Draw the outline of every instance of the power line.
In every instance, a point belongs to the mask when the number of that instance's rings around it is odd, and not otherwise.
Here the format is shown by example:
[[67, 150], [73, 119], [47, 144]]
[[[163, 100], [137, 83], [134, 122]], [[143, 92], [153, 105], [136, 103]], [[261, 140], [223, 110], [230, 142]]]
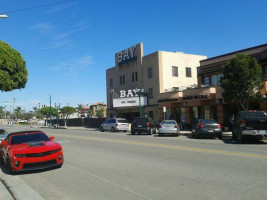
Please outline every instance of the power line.
[[34, 7], [22, 9], [9, 11], [5, 12], [6, 13], [12, 13], [21, 12], [29, 10], [37, 9], [40, 8], [47, 7], [55, 5], [67, 3], [72, 1], [76, 1], [74, 0], [70, 0], [66, 1], [58, 2], [55, 3], [44, 5]]

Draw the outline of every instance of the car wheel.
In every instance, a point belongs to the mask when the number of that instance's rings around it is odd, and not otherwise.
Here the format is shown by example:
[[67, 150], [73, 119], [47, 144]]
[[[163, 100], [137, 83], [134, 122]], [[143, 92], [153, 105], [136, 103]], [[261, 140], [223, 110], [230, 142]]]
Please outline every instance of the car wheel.
[[127, 132], [125, 129], [123, 132]]
[[158, 136], [162, 137], [164, 135], [162, 133], [158, 133]]
[[135, 135], [135, 132], [133, 131], [131, 131], [131, 135]]
[[7, 165], [6, 163], [7, 172], [8, 174], [12, 174], [11, 165], [10, 160], [8, 155], [7, 158]]
[[218, 135], [218, 139], [221, 140], [223, 139], [222, 133]]
[[104, 132], [104, 130], [102, 126], [100, 128], [101, 132]]
[[242, 135], [242, 131], [240, 131], [239, 134], [239, 143], [242, 144], [244, 143], [244, 137]]
[[111, 131], [114, 132], [115, 132], [115, 128], [113, 127], [111, 127]]
[[232, 140], [235, 141], [236, 141], [237, 137], [236, 139], [236, 135], [233, 131], [232, 133]]
[[198, 133], [196, 131], [195, 133], [195, 138], [198, 139], [199, 137]]

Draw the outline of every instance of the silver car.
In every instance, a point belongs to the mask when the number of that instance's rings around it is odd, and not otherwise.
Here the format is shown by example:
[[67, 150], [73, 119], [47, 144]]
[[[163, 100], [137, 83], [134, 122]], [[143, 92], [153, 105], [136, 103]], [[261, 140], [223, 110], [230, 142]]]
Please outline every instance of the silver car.
[[129, 129], [129, 124], [127, 120], [123, 118], [112, 118], [107, 120], [102, 124], [101, 124], [100, 128], [101, 132], [107, 131], [111, 131], [113, 132], [118, 131], [122, 131], [127, 132]]
[[164, 120], [159, 124], [158, 129], [158, 135], [161, 136], [165, 135], [166, 134], [171, 134], [177, 136], [180, 134], [180, 129], [178, 125], [175, 120]]
[[0, 142], [5, 139], [8, 134], [4, 129], [0, 129]]

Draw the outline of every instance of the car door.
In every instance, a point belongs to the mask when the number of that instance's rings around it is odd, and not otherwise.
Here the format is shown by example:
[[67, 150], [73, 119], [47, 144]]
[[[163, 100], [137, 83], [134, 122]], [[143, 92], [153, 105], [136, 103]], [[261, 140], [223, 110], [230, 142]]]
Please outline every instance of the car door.
[[108, 130], [108, 126], [109, 120], [106, 120], [103, 125], [102, 128], [103, 126], [103, 130]]

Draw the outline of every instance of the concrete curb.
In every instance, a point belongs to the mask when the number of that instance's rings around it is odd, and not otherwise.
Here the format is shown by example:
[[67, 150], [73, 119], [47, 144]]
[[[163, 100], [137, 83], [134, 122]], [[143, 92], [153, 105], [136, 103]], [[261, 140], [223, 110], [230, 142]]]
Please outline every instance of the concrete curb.
[[[0, 174], [0, 179], [2, 180], [0, 184], [0, 199], [7, 200], [15, 200], [13, 199], [20, 200], [44, 200], [44, 198], [39, 195], [36, 191], [23, 181], [23, 180], [19, 178], [21, 177], [4, 174], [3, 172], [1, 173]], [[14, 197], [14, 198], [12, 197], [13, 195]], [[10, 188], [10, 192], [9, 190]]]

